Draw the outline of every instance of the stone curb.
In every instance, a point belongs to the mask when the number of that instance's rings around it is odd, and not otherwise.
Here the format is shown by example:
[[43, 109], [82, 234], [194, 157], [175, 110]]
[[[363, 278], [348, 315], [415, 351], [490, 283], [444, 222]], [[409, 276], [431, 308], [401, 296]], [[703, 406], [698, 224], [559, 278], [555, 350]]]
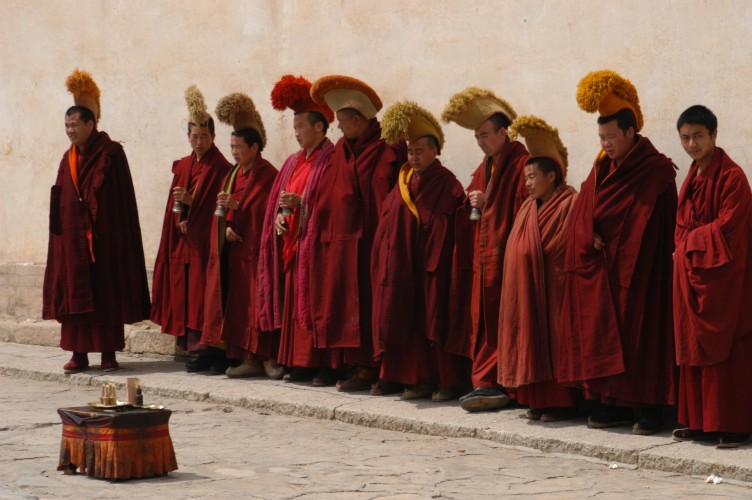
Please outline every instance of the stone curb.
[[[729, 450], [718, 450], [713, 446], [694, 443], [673, 442], [668, 431], [656, 436], [633, 436], [629, 429], [605, 431], [587, 429], [583, 419], [546, 425], [530, 422], [523, 418], [524, 410], [515, 408], [494, 412], [469, 414], [460, 409], [457, 403], [406, 402], [390, 397], [369, 397], [365, 393], [343, 394], [332, 388], [318, 388], [263, 379], [229, 379], [225, 377], [185, 373], [182, 363], [123, 355], [118, 356], [123, 369], [112, 374], [93, 370], [73, 375], [63, 375], [61, 367], [69, 355], [55, 348], [4, 343], [0, 343], [0, 375], [20, 379], [40, 380], [80, 386], [96, 386], [106, 381], [114, 382], [122, 395], [126, 377], [137, 376], [141, 378], [147, 403], [161, 397], [175, 398], [299, 417], [326, 419], [366, 427], [451, 438], [466, 437], [488, 440], [510, 446], [534, 449], [549, 453], [580, 456], [629, 467], [650, 469], [705, 477], [712, 473], [729, 480], [752, 482], [752, 447]], [[35, 368], [28, 367], [28, 359], [40, 360]]]

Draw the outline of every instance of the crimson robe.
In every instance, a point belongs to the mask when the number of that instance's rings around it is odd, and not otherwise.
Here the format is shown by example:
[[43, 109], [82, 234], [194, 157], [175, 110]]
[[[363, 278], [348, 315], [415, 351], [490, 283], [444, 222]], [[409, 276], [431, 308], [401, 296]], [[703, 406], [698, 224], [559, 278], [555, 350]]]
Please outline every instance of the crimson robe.
[[698, 171], [697, 164], [693, 163], [680, 193], [675, 236], [676, 250], [674, 256], [674, 326], [677, 362], [680, 367], [679, 400], [679, 421], [695, 430], [752, 433], [752, 403], [739, 395], [738, 389], [752, 386], [752, 334], [752, 315], [749, 311], [752, 300], [752, 195], [745, 172], [719, 148], [715, 148], [710, 166], [703, 172]]
[[57, 319], [63, 325], [62, 348], [79, 352], [109, 352], [124, 349], [123, 324], [135, 323], [148, 318], [150, 305], [137, 203], [127, 159], [121, 145], [111, 140], [105, 132], [93, 131], [79, 157], [77, 173], [80, 196], [72, 179], [68, 151], [62, 156], [55, 184], [51, 190], [48, 254], [43, 287], [43, 319]]
[[483, 190], [486, 195], [486, 203], [479, 221], [469, 221], [471, 208], [467, 200], [458, 211], [455, 233], [457, 241], [453, 263], [450, 329], [454, 332], [451, 345], [447, 346], [448, 351], [473, 358], [472, 381], [474, 387], [497, 387], [497, 368], [498, 321], [501, 293], [503, 262], [507, 239], [516, 214], [527, 195], [524, 183], [523, 167], [529, 158], [526, 148], [519, 141], [508, 141], [497, 156], [484, 160], [474, 173], [467, 191]]
[[576, 191], [570, 186], [560, 185], [555, 190], [550, 199], [539, 206], [537, 200], [531, 197], [523, 203], [511, 229], [505, 254], [499, 322], [498, 380], [504, 387], [515, 388], [518, 401], [526, 402], [535, 408], [575, 405], [577, 400], [571, 389], [557, 385], [555, 378], [555, 362], [558, 328], [564, 285], [564, 257], [568, 232]]
[[[588, 397], [600, 397], [604, 402], [627, 405], [654, 404], [675, 404], [676, 396], [671, 287], [673, 240], [677, 199], [674, 167], [670, 159], [658, 152], [647, 138], [638, 136], [638, 142], [618, 167], [611, 171], [611, 160], [601, 151], [576, 200], [569, 231], [565, 261], [566, 278], [559, 337], [558, 378], [561, 383], [584, 384]], [[594, 232], [601, 236], [607, 246], [599, 251], [593, 247]]]
[[413, 174], [411, 183], [405, 178], [413, 172], [408, 163], [402, 167], [400, 185], [392, 190], [385, 202], [384, 212], [375, 235], [371, 267], [373, 290], [373, 331], [376, 354], [383, 357], [381, 379], [410, 384], [439, 382], [442, 387], [456, 386], [460, 383], [456, 367], [456, 357], [444, 352], [448, 334], [447, 325], [455, 213], [464, 198], [462, 186], [453, 174], [437, 160], [418, 177]]
[[314, 345], [321, 348], [344, 348], [343, 359], [346, 364], [370, 366], [373, 362], [371, 323], [371, 287], [370, 264], [374, 234], [384, 206], [384, 202], [396, 179], [397, 171], [406, 158], [398, 148], [387, 145], [381, 137], [381, 126], [375, 118], [369, 121], [368, 130], [357, 140], [352, 142], [343, 137], [335, 145], [330, 164], [322, 174], [315, 215], [312, 220], [314, 239], [312, 243], [310, 264], [311, 282], [315, 284], [315, 292], [311, 296], [312, 324], [307, 326], [314, 330]]
[[[225, 343], [229, 357], [245, 359], [254, 354], [262, 359], [276, 358], [277, 350], [275, 344], [279, 337], [269, 332], [260, 332], [256, 325], [256, 274], [263, 222], [270, 191], [278, 172], [271, 164], [259, 155], [243, 179], [242, 167], [236, 166], [223, 181], [224, 191], [232, 193], [239, 203], [237, 210], [228, 210], [227, 217], [214, 217], [211, 235], [211, 251], [206, 272], [206, 291], [204, 305], [204, 322], [201, 342], [208, 345]], [[226, 239], [226, 229], [229, 225], [242, 238], [242, 242], [231, 242]], [[246, 183], [239, 187], [241, 178]]]
[[[174, 162], [172, 169], [174, 175], [167, 201], [160, 244], [155, 263], [153, 282], [151, 320], [160, 325], [162, 332], [181, 337], [186, 336], [186, 328], [199, 332], [203, 326], [204, 297], [206, 285], [205, 274], [210, 252], [211, 230], [217, 195], [222, 188], [222, 181], [232, 167], [216, 146], [212, 145], [208, 152], [197, 162], [195, 153]], [[173, 204], [172, 189], [178, 186], [185, 187], [192, 193], [192, 205], [184, 207], [184, 214], [176, 214], [171, 211]], [[179, 228], [180, 219], [187, 221], [188, 235], [181, 235]]]
[[[335, 145], [325, 138], [308, 161], [313, 163], [305, 183], [301, 205], [288, 220], [293, 219], [298, 222], [288, 222], [291, 230], [287, 238], [276, 235], [274, 224], [279, 208], [280, 193], [294, 180], [295, 169], [305, 161], [305, 150], [299, 151], [288, 157], [274, 183], [268, 200], [262, 234], [257, 275], [257, 315], [258, 326], [262, 331], [269, 332], [281, 329], [279, 356], [278, 362], [291, 366], [325, 366], [329, 364], [326, 350], [314, 348], [312, 331], [300, 325], [310, 324], [311, 318], [309, 298], [312, 292], [310, 277], [310, 261], [313, 229], [309, 222], [316, 209], [317, 192], [324, 172], [329, 163]], [[290, 236], [295, 244], [286, 266], [283, 260], [283, 246], [290, 248]]]

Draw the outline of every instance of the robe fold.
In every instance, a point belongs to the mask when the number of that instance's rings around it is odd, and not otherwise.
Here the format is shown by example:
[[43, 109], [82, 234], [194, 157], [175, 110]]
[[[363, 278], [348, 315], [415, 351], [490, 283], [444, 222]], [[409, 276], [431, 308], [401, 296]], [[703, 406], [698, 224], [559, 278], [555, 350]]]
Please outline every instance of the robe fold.
[[469, 216], [471, 209], [467, 200], [458, 211], [455, 233], [457, 240], [453, 261], [450, 329], [453, 333], [452, 344], [447, 347], [451, 352], [473, 358], [472, 378], [474, 387], [494, 387], [498, 386], [497, 375], [498, 315], [500, 306], [503, 262], [507, 239], [517, 212], [528, 194], [524, 184], [523, 166], [530, 157], [525, 147], [519, 141], [508, 141], [499, 154], [492, 158], [486, 158], [475, 171], [467, 191], [481, 190], [486, 194], [486, 202], [480, 221], [470, 221]]
[[[459, 385], [456, 365], [458, 357], [445, 352], [448, 332], [447, 325], [455, 213], [464, 198], [462, 186], [453, 174], [438, 159], [418, 178], [407, 163], [400, 172], [400, 185], [394, 188], [385, 201], [384, 212], [375, 235], [371, 267], [373, 290], [373, 317], [374, 351], [383, 358], [381, 379], [409, 384], [438, 382], [442, 386], [449, 387]], [[397, 362], [390, 359], [395, 354]]]
[[[558, 348], [558, 380], [562, 383], [584, 385], [587, 396], [611, 403], [627, 405], [658, 404], [674, 404], [676, 400], [675, 367], [671, 294], [673, 239], [677, 200], [674, 167], [670, 159], [658, 152], [646, 137], [638, 137], [638, 142], [617, 168], [611, 170], [612, 161], [601, 151], [576, 200], [569, 231], [564, 268], [566, 275]], [[594, 234], [600, 235], [607, 246], [599, 251], [593, 247]]]
[[[217, 194], [222, 190], [222, 181], [232, 167], [216, 146], [212, 145], [208, 152], [197, 162], [195, 153], [174, 162], [172, 169], [174, 175], [167, 200], [160, 244], [155, 262], [153, 282], [151, 320], [160, 325], [162, 332], [181, 337], [186, 336], [186, 329], [200, 331], [203, 326], [204, 299], [206, 282], [205, 274], [210, 252], [211, 233]], [[172, 189], [179, 186], [187, 188], [191, 192], [193, 199], [191, 206], [185, 206], [183, 215], [171, 212], [173, 205]], [[188, 235], [182, 235], [178, 227], [181, 220], [187, 221]]]
[[[252, 354], [264, 360], [277, 357], [276, 343], [278, 336], [270, 332], [260, 332], [256, 325], [256, 274], [263, 222], [270, 191], [278, 172], [268, 161], [259, 155], [250, 170], [244, 175], [240, 166], [236, 166], [223, 181], [223, 191], [232, 193], [239, 203], [237, 210], [228, 210], [226, 218], [215, 216], [212, 227], [211, 248], [206, 274], [206, 287], [204, 319], [201, 342], [208, 345], [225, 344], [228, 357], [248, 359]], [[242, 242], [231, 242], [226, 239], [226, 229], [229, 225], [242, 238]]]
[[[76, 150], [77, 161], [73, 172], [69, 160], [70, 151], [62, 156], [55, 184], [51, 188], [48, 253], [43, 286], [43, 319], [57, 319], [63, 324], [61, 347], [79, 352], [109, 352], [124, 349], [123, 325], [148, 319], [150, 305], [137, 203], [127, 159], [121, 145], [111, 140], [106, 133], [94, 130], [81, 153]], [[77, 184], [73, 179], [72, 174], [76, 175]]]
[[370, 264], [374, 233], [383, 210], [384, 202], [396, 179], [397, 172], [405, 159], [398, 148], [387, 145], [381, 137], [381, 126], [374, 117], [363, 136], [354, 142], [342, 137], [335, 146], [330, 165], [323, 174], [314, 216], [312, 220], [314, 238], [311, 248], [311, 283], [315, 283], [315, 292], [311, 296], [312, 325], [305, 325], [314, 331], [314, 345], [321, 348], [345, 348], [342, 359], [345, 363], [362, 366], [373, 364], [371, 321], [371, 287]]
[[715, 148], [710, 166], [701, 173], [694, 162], [680, 192], [675, 237], [676, 249], [674, 257], [674, 326], [677, 362], [680, 367], [679, 402], [679, 421], [696, 430], [747, 433], [752, 432], [752, 402], [739, 397], [738, 388], [752, 386], [752, 334], [752, 315], [749, 311], [752, 295], [752, 195], [745, 172], [720, 148]]

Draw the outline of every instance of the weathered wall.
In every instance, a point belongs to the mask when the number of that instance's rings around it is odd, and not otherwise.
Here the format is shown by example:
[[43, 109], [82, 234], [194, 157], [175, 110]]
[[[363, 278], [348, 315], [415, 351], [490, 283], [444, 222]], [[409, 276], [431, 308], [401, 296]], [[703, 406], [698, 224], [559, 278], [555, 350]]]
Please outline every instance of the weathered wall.
[[[124, 144], [134, 175], [148, 265], [154, 262], [173, 159], [188, 154], [183, 90], [192, 82], [200, 86], [212, 110], [218, 98], [232, 91], [246, 91], [258, 104], [270, 137], [266, 156], [278, 165], [295, 148], [289, 115], [271, 110], [268, 98], [273, 83], [288, 71], [314, 79], [325, 74], [342, 73], [362, 78], [378, 91], [386, 104], [410, 97], [439, 115], [450, 95], [469, 85], [489, 87], [512, 103], [520, 114], [537, 113], [559, 129], [571, 156], [570, 183], [580, 186], [598, 149], [595, 118], [577, 109], [574, 92], [579, 79], [589, 71], [611, 67], [633, 81], [639, 90], [646, 121], [644, 133], [680, 166], [679, 181], [683, 180], [689, 162], [677, 140], [674, 124], [678, 114], [690, 104], [703, 103], [714, 109], [720, 120], [719, 143], [745, 168], [752, 164], [750, 105], [752, 86], [749, 27], [752, 23], [752, 4], [745, 1], [506, 1], [381, 1], [287, 0], [270, 1], [63, 0], [4, 0], [0, 26], [0, 111], [0, 208], [0, 262], [44, 262], [46, 256], [48, 195], [61, 156], [69, 144], [63, 130], [63, 113], [72, 101], [64, 86], [65, 77], [77, 66], [91, 71], [103, 91], [101, 128]], [[471, 132], [449, 124], [443, 160], [465, 183], [480, 157]], [[216, 141], [229, 158], [229, 129], [220, 125]]]

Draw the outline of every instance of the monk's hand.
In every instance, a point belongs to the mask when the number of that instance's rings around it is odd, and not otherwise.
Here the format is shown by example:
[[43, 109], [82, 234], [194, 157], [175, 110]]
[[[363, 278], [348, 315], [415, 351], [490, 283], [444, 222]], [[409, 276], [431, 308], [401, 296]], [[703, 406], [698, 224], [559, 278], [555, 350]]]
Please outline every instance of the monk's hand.
[[183, 235], [187, 235], [188, 233], [188, 222], [186, 221], [180, 221], [179, 224], [179, 229], [181, 234]]
[[289, 233], [289, 228], [288, 228], [285, 216], [280, 213], [276, 215], [275, 223], [275, 227], [277, 235], [281, 235]]
[[217, 200], [217, 204], [223, 207], [233, 210], [237, 210], [239, 206], [238, 200], [228, 193], [222, 192], [218, 194]]
[[302, 198], [301, 196], [295, 193], [291, 193], [283, 191], [280, 194], [280, 201], [279, 206], [282, 208], [289, 208], [294, 209], [300, 206]]
[[601, 236], [596, 233], [594, 233], [594, 238], [593, 245], [596, 250], [599, 251], [606, 247], [605, 241], [603, 240]]
[[226, 229], [226, 238], [228, 241], [235, 242], [243, 242], [242, 237], [239, 236], [232, 228], [228, 227]]
[[481, 191], [477, 190], [468, 192], [468, 199], [472, 208], [476, 208], [483, 211], [486, 201], [486, 195]]
[[173, 189], [172, 194], [175, 201], [181, 202], [185, 205], [191, 205], [193, 200], [191, 194], [183, 187], [178, 186]]

